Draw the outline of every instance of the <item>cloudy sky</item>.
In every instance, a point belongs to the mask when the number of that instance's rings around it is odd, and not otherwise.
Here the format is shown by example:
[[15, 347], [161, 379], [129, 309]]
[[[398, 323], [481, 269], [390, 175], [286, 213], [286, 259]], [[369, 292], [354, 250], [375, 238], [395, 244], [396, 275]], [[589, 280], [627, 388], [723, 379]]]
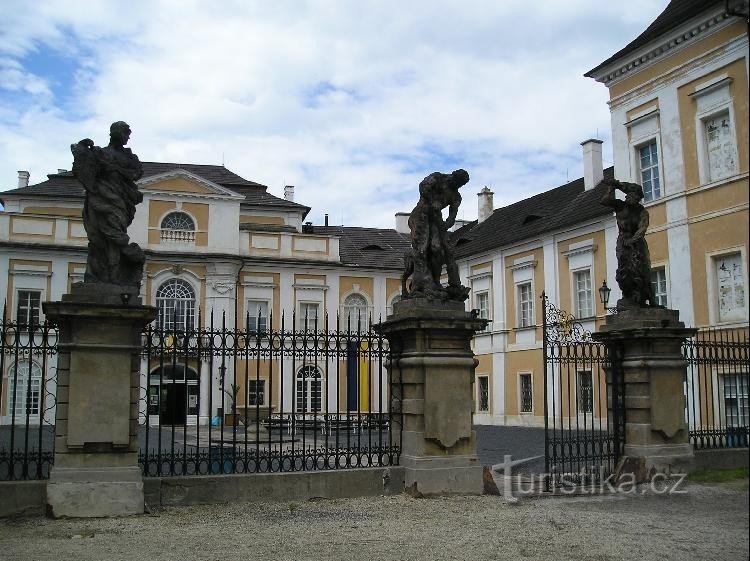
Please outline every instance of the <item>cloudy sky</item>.
[[496, 207], [581, 177], [580, 141], [596, 136], [605, 141], [605, 165], [612, 162], [606, 87], [581, 76], [637, 36], [667, 4], [667, 0], [604, 2], [600, 0], [332, 1], [111, 1], [2, 1], [3, 15], [0, 19], [0, 191], [17, 186], [17, 170], [30, 170], [32, 184], [44, 180], [47, 173], [71, 166], [70, 144], [87, 136], [105, 146], [111, 121], [126, 120], [134, 130], [130, 145], [142, 160], [225, 165], [241, 176], [267, 185], [270, 192], [282, 197], [284, 184], [296, 185], [296, 200], [313, 208], [308, 218], [319, 224], [327, 211], [335, 224], [393, 227], [393, 213], [413, 208], [419, 180], [428, 173], [465, 167], [472, 179], [463, 190], [463, 218], [476, 218], [476, 194], [485, 184], [494, 190]]

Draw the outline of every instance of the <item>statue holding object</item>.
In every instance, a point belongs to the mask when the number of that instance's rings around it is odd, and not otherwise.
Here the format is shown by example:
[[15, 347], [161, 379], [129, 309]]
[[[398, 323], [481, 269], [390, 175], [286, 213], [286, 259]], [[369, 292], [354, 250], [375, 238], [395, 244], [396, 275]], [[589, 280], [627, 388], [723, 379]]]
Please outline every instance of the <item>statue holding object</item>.
[[[600, 203], [615, 210], [618, 232], [616, 251], [617, 262], [616, 279], [622, 293], [622, 299], [617, 302], [617, 309], [657, 307], [655, 296], [651, 282], [651, 268], [649, 251], [645, 236], [649, 223], [649, 214], [641, 203], [644, 195], [642, 187], [638, 184], [605, 179], [600, 184], [607, 185], [607, 190]], [[625, 194], [625, 201], [615, 198], [615, 190], [619, 190]]]
[[110, 144], [103, 148], [94, 145], [92, 140], [84, 139], [70, 146], [74, 159], [72, 172], [85, 188], [85, 200], [83, 212], [83, 223], [88, 239], [88, 254], [84, 283], [104, 283], [117, 286], [133, 287], [137, 290], [140, 286], [145, 258], [143, 251], [136, 243], [130, 243], [127, 229], [134, 219], [136, 205], [144, 199], [135, 182], [143, 175], [142, 166], [137, 156], [129, 148], [125, 148], [131, 133], [130, 127], [122, 120], [110, 125]]
[[[469, 175], [464, 169], [459, 169], [449, 174], [436, 172], [425, 177], [419, 185], [420, 199], [410, 215], [408, 222], [411, 234], [411, 247], [405, 255], [405, 269], [402, 278], [402, 298], [425, 298], [433, 300], [447, 300], [464, 301], [468, 297], [469, 289], [461, 285], [458, 269], [455, 258], [455, 247], [449, 229], [454, 225], [461, 199], [459, 188], [469, 182]], [[445, 266], [448, 274], [448, 286], [444, 288], [440, 283], [443, 266]], [[442, 210], [448, 207], [448, 217], [443, 221]], [[411, 276], [411, 285], [407, 283]]]

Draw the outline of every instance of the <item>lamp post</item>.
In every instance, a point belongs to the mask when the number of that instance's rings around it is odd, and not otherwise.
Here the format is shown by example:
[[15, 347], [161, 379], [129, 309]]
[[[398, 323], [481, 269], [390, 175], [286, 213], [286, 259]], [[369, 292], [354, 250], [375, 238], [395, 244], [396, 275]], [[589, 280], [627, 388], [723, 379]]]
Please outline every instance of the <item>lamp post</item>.
[[600, 298], [601, 303], [602, 303], [605, 310], [610, 311], [617, 308], [612, 308], [608, 307], [608, 305], [611, 293], [611, 288], [608, 287], [606, 280], [604, 280], [601, 286], [598, 290]]

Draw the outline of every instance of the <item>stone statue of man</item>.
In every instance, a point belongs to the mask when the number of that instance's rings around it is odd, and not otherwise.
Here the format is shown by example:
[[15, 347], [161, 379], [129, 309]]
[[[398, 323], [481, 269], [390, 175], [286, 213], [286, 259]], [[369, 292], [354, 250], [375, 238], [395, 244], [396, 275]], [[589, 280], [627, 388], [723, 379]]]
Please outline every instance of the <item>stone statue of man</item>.
[[[649, 223], [649, 214], [641, 203], [643, 196], [642, 187], [638, 184], [605, 179], [600, 184], [607, 185], [607, 190], [600, 203], [615, 210], [618, 232], [616, 247], [617, 266], [616, 279], [622, 292], [622, 298], [618, 303], [618, 308], [622, 309], [638, 307], [656, 306], [656, 301], [651, 281], [651, 268], [649, 251], [645, 236]], [[615, 190], [621, 190], [625, 195], [625, 201], [615, 198]]]
[[[411, 231], [411, 248], [407, 253], [402, 285], [403, 298], [411, 298], [422, 297], [432, 299], [464, 301], [468, 296], [468, 289], [461, 285], [454, 253], [454, 244], [448, 230], [454, 225], [461, 199], [459, 188], [469, 182], [469, 175], [465, 170], [460, 169], [448, 174], [436, 172], [425, 177], [419, 186], [420, 197], [419, 201], [411, 213], [408, 223]], [[444, 264], [448, 275], [448, 289], [441, 287], [440, 277]], [[448, 208], [448, 216], [444, 221], [441, 213], [444, 208]], [[407, 289], [407, 278], [412, 277], [411, 287]]]
[[145, 256], [138, 244], [130, 243], [127, 229], [134, 217], [136, 205], [144, 199], [135, 182], [144, 174], [138, 157], [126, 146], [131, 133], [129, 125], [121, 120], [110, 125], [110, 144], [103, 148], [94, 145], [92, 140], [84, 139], [70, 146], [74, 159], [72, 170], [75, 177], [83, 184], [86, 193], [83, 214], [83, 222], [88, 238], [88, 254], [86, 270], [84, 279], [86, 283], [104, 283], [121, 286], [140, 286]]

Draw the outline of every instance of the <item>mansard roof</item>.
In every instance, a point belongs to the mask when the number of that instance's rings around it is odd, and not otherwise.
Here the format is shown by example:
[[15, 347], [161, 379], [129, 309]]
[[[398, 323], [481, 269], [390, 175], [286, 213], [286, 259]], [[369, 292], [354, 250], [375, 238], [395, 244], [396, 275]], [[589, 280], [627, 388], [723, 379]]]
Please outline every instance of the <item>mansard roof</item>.
[[[725, 0], [671, 0], [661, 14], [636, 38], [606, 60], [586, 73], [585, 76], [595, 78], [599, 72], [614, 62], [625, 58], [671, 31], [686, 23], [700, 14], [725, 4]], [[661, 46], [656, 54], [661, 54], [676, 45], [671, 43]], [[640, 60], [634, 64], [644, 62]], [[657, 42], [654, 47], [659, 47]], [[701, 30], [706, 29], [702, 26]]]
[[410, 235], [398, 233], [396, 230], [345, 226], [312, 226], [313, 233], [323, 235], [331, 235], [340, 237], [339, 248], [341, 262], [347, 265], [369, 268], [402, 269], [404, 264], [403, 255], [410, 246]]
[[[310, 211], [309, 207], [269, 194], [266, 186], [243, 178], [223, 166], [158, 162], [142, 162], [144, 174], [143, 178], [161, 175], [181, 169], [208, 181], [229, 189], [245, 197], [244, 203], [251, 205], [258, 205], [282, 207], [303, 211], [305, 215]], [[84, 192], [82, 185], [78, 182], [70, 171], [66, 171], [47, 175], [48, 179], [40, 183], [10, 190], [0, 193], [0, 198], [9, 195], [36, 196], [68, 198], [83, 198]]]
[[[583, 177], [561, 186], [495, 210], [482, 224], [474, 221], [457, 230], [454, 234], [457, 240], [456, 254], [458, 258], [463, 258], [497, 248], [528, 240], [546, 233], [583, 223], [598, 218], [611, 215], [611, 209], [599, 204], [605, 188], [601, 187], [585, 190]], [[614, 178], [614, 167], [604, 169], [604, 177], [610, 179]]]

